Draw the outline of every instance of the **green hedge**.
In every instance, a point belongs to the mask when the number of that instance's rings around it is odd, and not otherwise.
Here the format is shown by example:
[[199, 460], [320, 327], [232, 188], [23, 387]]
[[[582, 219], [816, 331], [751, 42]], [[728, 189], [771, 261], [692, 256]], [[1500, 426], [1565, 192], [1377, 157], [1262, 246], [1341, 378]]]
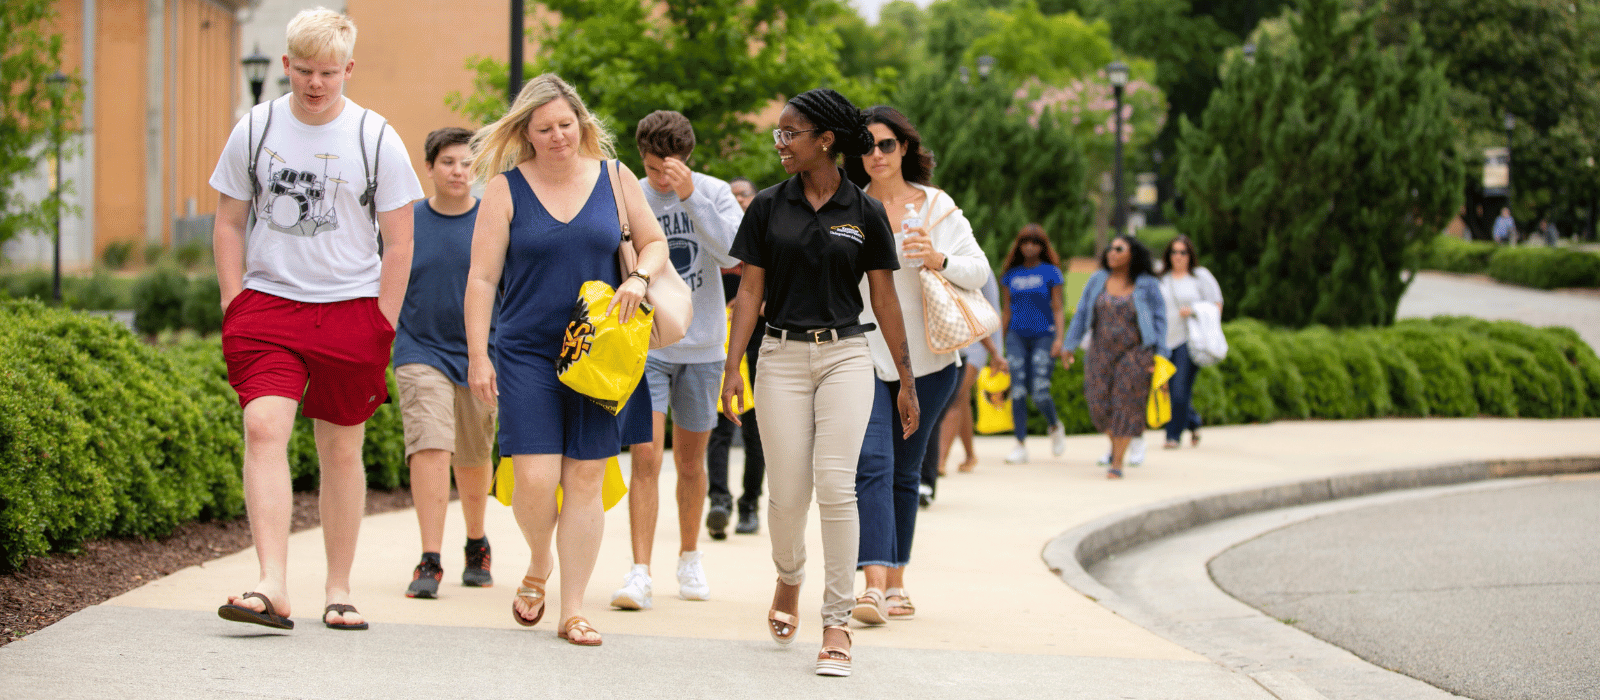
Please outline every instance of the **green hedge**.
[[[214, 276], [191, 277], [169, 265], [159, 265], [145, 271], [135, 278], [115, 276], [99, 270], [89, 277], [65, 276], [61, 281], [63, 307], [78, 310], [134, 310], [136, 328], [142, 333], [153, 335], [166, 330], [193, 330], [203, 334], [220, 332], [222, 316], [219, 286]], [[50, 300], [52, 295], [52, 277], [50, 271], [33, 270], [0, 275], [0, 298]]]
[[1580, 250], [1534, 246], [1507, 246], [1486, 242], [1464, 241], [1448, 235], [1440, 235], [1428, 248], [1423, 259], [1423, 268], [1459, 273], [1486, 274], [1501, 282], [1543, 289], [1578, 287], [1600, 287], [1600, 255]]
[[[1561, 327], [1535, 328], [1515, 322], [1441, 316], [1430, 320], [1404, 320], [1391, 327], [1338, 330], [1316, 327], [1299, 330], [1274, 329], [1249, 318], [1223, 324], [1231, 348], [1224, 362], [1201, 370], [1195, 381], [1194, 402], [1208, 425], [1264, 422], [1282, 418], [1350, 419], [1393, 416], [1438, 417], [1494, 416], [1536, 418], [1600, 417], [1600, 358], [1572, 329]], [[1082, 350], [1071, 371], [1056, 369], [1051, 390], [1068, 433], [1094, 433], [1083, 398]], [[1044, 418], [1031, 411], [1028, 430], [1036, 435], [1045, 432]]]
[[[85, 540], [107, 536], [160, 537], [185, 521], [238, 517], [244, 510], [239, 471], [242, 455], [242, 415], [227, 379], [218, 338], [187, 339], [168, 347], [150, 346], [111, 320], [50, 308], [36, 301], [0, 301], [0, 512], [0, 570], [14, 569], [30, 556], [77, 549]], [[369, 485], [390, 489], [408, 483], [398, 409], [386, 403], [368, 424], [365, 454]], [[290, 465], [296, 489], [314, 488], [318, 464], [309, 421], [301, 417], [290, 448]]]

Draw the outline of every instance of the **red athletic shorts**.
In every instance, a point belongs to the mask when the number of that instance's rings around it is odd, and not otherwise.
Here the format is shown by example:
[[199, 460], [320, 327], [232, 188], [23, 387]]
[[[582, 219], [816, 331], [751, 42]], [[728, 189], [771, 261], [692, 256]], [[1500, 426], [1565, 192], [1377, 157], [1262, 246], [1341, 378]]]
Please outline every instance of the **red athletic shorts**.
[[246, 288], [226, 308], [222, 328], [222, 345], [230, 383], [238, 393], [241, 408], [260, 396], [280, 396], [303, 401], [302, 412], [306, 417], [346, 426], [365, 422], [388, 397], [385, 373], [396, 331], [381, 314], [375, 297], [325, 303], [302, 303]]

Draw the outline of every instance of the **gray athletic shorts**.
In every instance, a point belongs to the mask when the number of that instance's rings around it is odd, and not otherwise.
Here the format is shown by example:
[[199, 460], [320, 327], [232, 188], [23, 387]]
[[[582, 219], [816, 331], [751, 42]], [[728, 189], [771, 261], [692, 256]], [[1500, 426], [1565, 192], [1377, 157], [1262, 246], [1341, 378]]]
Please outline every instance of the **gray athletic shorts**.
[[722, 386], [723, 362], [693, 363], [670, 363], [648, 356], [645, 371], [649, 383], [652, 407], [655, 412], [671, 414], [674, 425], [691, 432], [708, 432], [716, 426], [717, 402]]

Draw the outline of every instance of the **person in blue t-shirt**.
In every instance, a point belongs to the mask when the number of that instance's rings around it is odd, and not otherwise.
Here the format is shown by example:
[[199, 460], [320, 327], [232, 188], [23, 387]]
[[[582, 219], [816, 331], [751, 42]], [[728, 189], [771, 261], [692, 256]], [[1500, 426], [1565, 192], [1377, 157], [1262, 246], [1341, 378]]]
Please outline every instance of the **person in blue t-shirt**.
[[1002, 322], [1005, 334], [1005, 352], [1012, 376], [1011, 389], [1014, 430], [1018, 443], [1004, 461], [1014, 464], [1028, 462], [1025, 440], [1027, 432], [1027, 399], [1031, 397], [1035, 406], [1048, 420], [1053, 454], [1060, 457], [1065, 451], [1064, 432], [1050, 392], [1054, 360], [1062, 356], [1064, 325], [1064, 280], [1059, 257], [1039, 223], [1031, 223], [1022, 228], [1007, 255], [1001, 278]]
[[434, 196], [414, 203], [415, 236], [411, 272], [393, 350], [407, 458], [423, 553], [405, 595], [412, 598], [436, 599], [443, 574], [440, 554], [453, 465], [467, 534], [462, 581], [464, 586], [491, 587], [490, 549], [484, 528], [485, 509], [492, 475], [491, 458], [497, 409], [474, 396], [467, 385], [467, 347], [463, 316], [463, 302], [479, 201], [471, 193], [471, 131], [452, 126], [430, 133], [424, 145], [427, 173], [434, 186]]

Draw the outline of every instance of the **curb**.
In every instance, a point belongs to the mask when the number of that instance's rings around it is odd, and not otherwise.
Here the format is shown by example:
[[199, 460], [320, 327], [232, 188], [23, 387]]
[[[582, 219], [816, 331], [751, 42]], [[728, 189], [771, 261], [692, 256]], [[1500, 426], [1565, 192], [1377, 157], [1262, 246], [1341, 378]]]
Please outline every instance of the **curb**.
[[[1421, 467], [1399, 468], [1275, 483], [1252, 488], [1176, 498], [1107, 515], [1064, 532], [1046, 544], [1041, 554], [1046, 565], [1070, 587], [1118, 616], [1169, 638], [1157, 629], [1179, 624], [1125, 599], [1088, 573], [1088, 569], [1129, 549], [1214, 522], [1250, 514], [1390, 492], [1521, 477], [1553, 476], [1600, 472], [1600, 456], [1572, 456], [1568, 457], [1471, 461]], [[1290, 673], [1280, 673], [1234, 649], [1190, 649], [1246, 676], [1278, 698], [1320, 700], [1326, 698]]]

